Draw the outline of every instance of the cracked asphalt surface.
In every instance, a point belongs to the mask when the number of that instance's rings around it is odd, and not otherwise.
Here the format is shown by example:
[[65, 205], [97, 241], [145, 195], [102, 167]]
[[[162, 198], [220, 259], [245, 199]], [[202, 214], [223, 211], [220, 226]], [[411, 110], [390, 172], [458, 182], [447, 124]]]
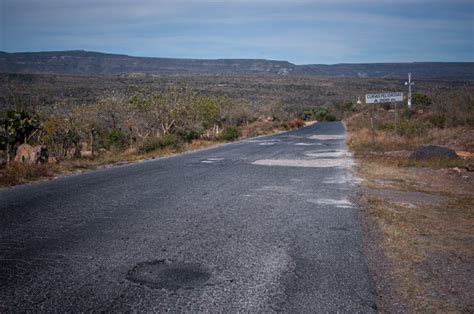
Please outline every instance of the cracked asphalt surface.
[[0, 190], [0, 312], [13, 311], [180, 311], [193, 312], [198, 311], [375, 312], [373, 289], [363, 250], [361, 230], [355, 205], [350, 201], [356, 191], [351, 171], [351, 158], [345, 150], [343, 125], [335, 122], [317, 124], [294, 131], [271, 136], [247, 140], [201, 151], [164, 158]]

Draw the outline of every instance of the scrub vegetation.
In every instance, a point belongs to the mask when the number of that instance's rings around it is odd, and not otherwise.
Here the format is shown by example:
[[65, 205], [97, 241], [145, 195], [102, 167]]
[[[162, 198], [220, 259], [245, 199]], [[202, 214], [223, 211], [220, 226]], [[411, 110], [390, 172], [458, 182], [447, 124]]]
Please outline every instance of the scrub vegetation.
[[[353, 103], [356, 98], [367, 92], [399, 89], [403, 82], [396, 79], [310, 77], [300, 76], [215, 75], [153, 75], [133, 74], [109, 76], [85, 76], [14, 74], [0, 74], [0, 119], [1, 123], [0, 156], [0, 184], [4, 186], [27, 182], [37, 177], [54, 176], [66, 172], [83, 171], [112, 163], [120, 163], [154, 157], [214, 145], [220, 142], [273, 133], [303, 126], [305, 121], [333, 121], [343, 119], [357, 112], [361, 115], [366, 114]], [[474, 84], [466, 82], [438, 80], [434, 81], [419, 81], [417, 87], [432, 95], [443, 97], [452, 94], [472, 94]], [[48, 151], [49, 163], [38, 167], [25, 164], [12, 166], [8, 170], [7, 163], [13, 165], [16, 152], [21, 143], [43, 146]], [[438, 125], [455, 123], [450, 116], [437, 116], [429, 120]], [[391, 124], [379, 124], [379, 133], [391, 131]], [[420, 102], [427, 105], [430, 100], [420, 98]], [[413, 132], [409, 124], [406, 129]], [[19, 172], [19, 167], [26, 169]]]

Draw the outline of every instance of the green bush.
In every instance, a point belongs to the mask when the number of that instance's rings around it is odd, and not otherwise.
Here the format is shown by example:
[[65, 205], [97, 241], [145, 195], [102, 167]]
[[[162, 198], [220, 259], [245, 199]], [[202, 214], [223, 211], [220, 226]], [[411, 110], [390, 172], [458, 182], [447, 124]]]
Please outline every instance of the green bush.
[[308, 121], [314, 120], [314, 115], [313, 111], [304, 111], [303, 114], [303, 120]]
[[125, 143], [126, 137], [125, 133], [120, 129], [115, 129], [110, 132], [107, 137], [107, 143], [110, 148], [114, 148], [118, 149], [123, 148]]
[[313, 109], [313, 115], [316, 120], [322, 121], [326, 120], [326, 117], [328, 114], [329, 113], [327, 108], [317, 108]]
[[178, 137], [174, 134], [166, 134], [160, 137], [153, 137], [145, 139], [145, 140], [140, 146], [140, 151], [145, 152], [150, 152], [159, 149], [172, 146], [177, 147], [179, 146], [179, 141]]
[[421, 106], [426, 107], [432, 104], [432, 101], [430, 97], [424, 94], [420, 93], [414, 93], [412, 99], [412, 101], [413, 105], [417, 106]]
[[201, 137], [204, 133], [204, 131], [202, 130], [192, 130], [188, 131], [184, 131], [179, 133], [179, 137], [183, 139], [184, 141], [189, 142], [193, 141], [193, 140], [201, 138]]
[[223, 140], [227, 141], [231, 141], [237, 139], [240, 135], [240, 133], [237, 127], [233, 126], [229, 126], [225, 128], [220, 137]]
[[337, 120], [336, 116], [335, 116], [331, 114], [328, 114], [326, 115], [324, 120], [327, 121], [332, 122]]
[[166, 134], [160, 137], [161, 146], [164, 148], [165, 147], [174, 146], [178, 146], [179, 141], [178, 137], [174, 134]]

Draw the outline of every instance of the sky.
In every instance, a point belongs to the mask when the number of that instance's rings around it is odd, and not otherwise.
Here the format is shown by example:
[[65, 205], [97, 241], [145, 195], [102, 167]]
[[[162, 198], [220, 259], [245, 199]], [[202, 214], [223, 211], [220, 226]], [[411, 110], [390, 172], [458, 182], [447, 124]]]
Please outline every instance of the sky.
[[136, 56], [209, 59], [232, 58], [286, 60], [296, 64], [317, 64], [433, 61], [474, 61], [474, 0], [253, 0], [34, 0], [0, 0], [0, 51], [13, 52], [71, 50], [83, 50], [125, 54]]

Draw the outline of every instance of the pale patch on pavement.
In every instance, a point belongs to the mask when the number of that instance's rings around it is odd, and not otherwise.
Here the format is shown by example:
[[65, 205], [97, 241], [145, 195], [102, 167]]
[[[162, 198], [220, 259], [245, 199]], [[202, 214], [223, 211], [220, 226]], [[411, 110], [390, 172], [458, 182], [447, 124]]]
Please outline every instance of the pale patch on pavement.
[[340, 200], [334, 199], [308, 199], [307, 202], [308, 202], [319, 205], [327, 205], [334, 206], [340, 208], [349, 208], [353, 207], [353, 205], [349, 200], [345, 199], [338, 199]]
[[350, 157], [351, 155], [348, 151], [344, 150], [340, 150], [336, 151], [323, 151], [319, 152], [319, 151], [305, 153], [305, 155], [309, 157], [328, 158], [328, 157], [331, 158]]
[[347, 175], [342, 175], [329, 177], [323, 180], [322, 183], [325, 184], [347, 184], [354, 185], [358, 184], [362, 182], [362, 180], [350, 174], [345, 174]]
[[320, 143], [296, 143], [293, 145], [298, 146], [308, 146], [323, 145]]
[[249, 143], [268, 143], [268, 142], [272, 143], [276, 142], [280, 142], [280, 140], [278, 139], [266, 139], [268, 140], [263, 139], [259, 140], [260, 139], [253, 139], [249, 140], [245, 140], [242, 142]]
[[225, 158], [219, 158], [215, 157], [217, 158], [207, 158], [206, 160], [202, 160], [201, 163], [205, 163], [210, 164], [215, 163], [221, 161], [225, 160], [223, 159]]
[[257, 165], [270, 166], [276, 166], [299, 167], [321, 168], [334, 167], [349, 167], [353, 165], [353, 161], [349, 159], [343, 158], [339, 159], [317, 158], [319, 159], [267, 159], [257, 160], [251, 164]]
[[275, 142], [261, 142], [263, 143], [259, 143], [259, 145], [263, 145], [266, 146], [271, 145], [275, 145]]
[[275, 186], [271, 185], [273, 186], [262, 186], [262, 187], [257, 189], [256, 191], [260, 191], [271, 192], [281, 194], [293, 194], [296, 192], [296, 188], [293, 186]]
[[345, 136], [343, 135], [313, 135], [308, 137], [309, 139], [322, 140], [344, 140], [345, 138]]

